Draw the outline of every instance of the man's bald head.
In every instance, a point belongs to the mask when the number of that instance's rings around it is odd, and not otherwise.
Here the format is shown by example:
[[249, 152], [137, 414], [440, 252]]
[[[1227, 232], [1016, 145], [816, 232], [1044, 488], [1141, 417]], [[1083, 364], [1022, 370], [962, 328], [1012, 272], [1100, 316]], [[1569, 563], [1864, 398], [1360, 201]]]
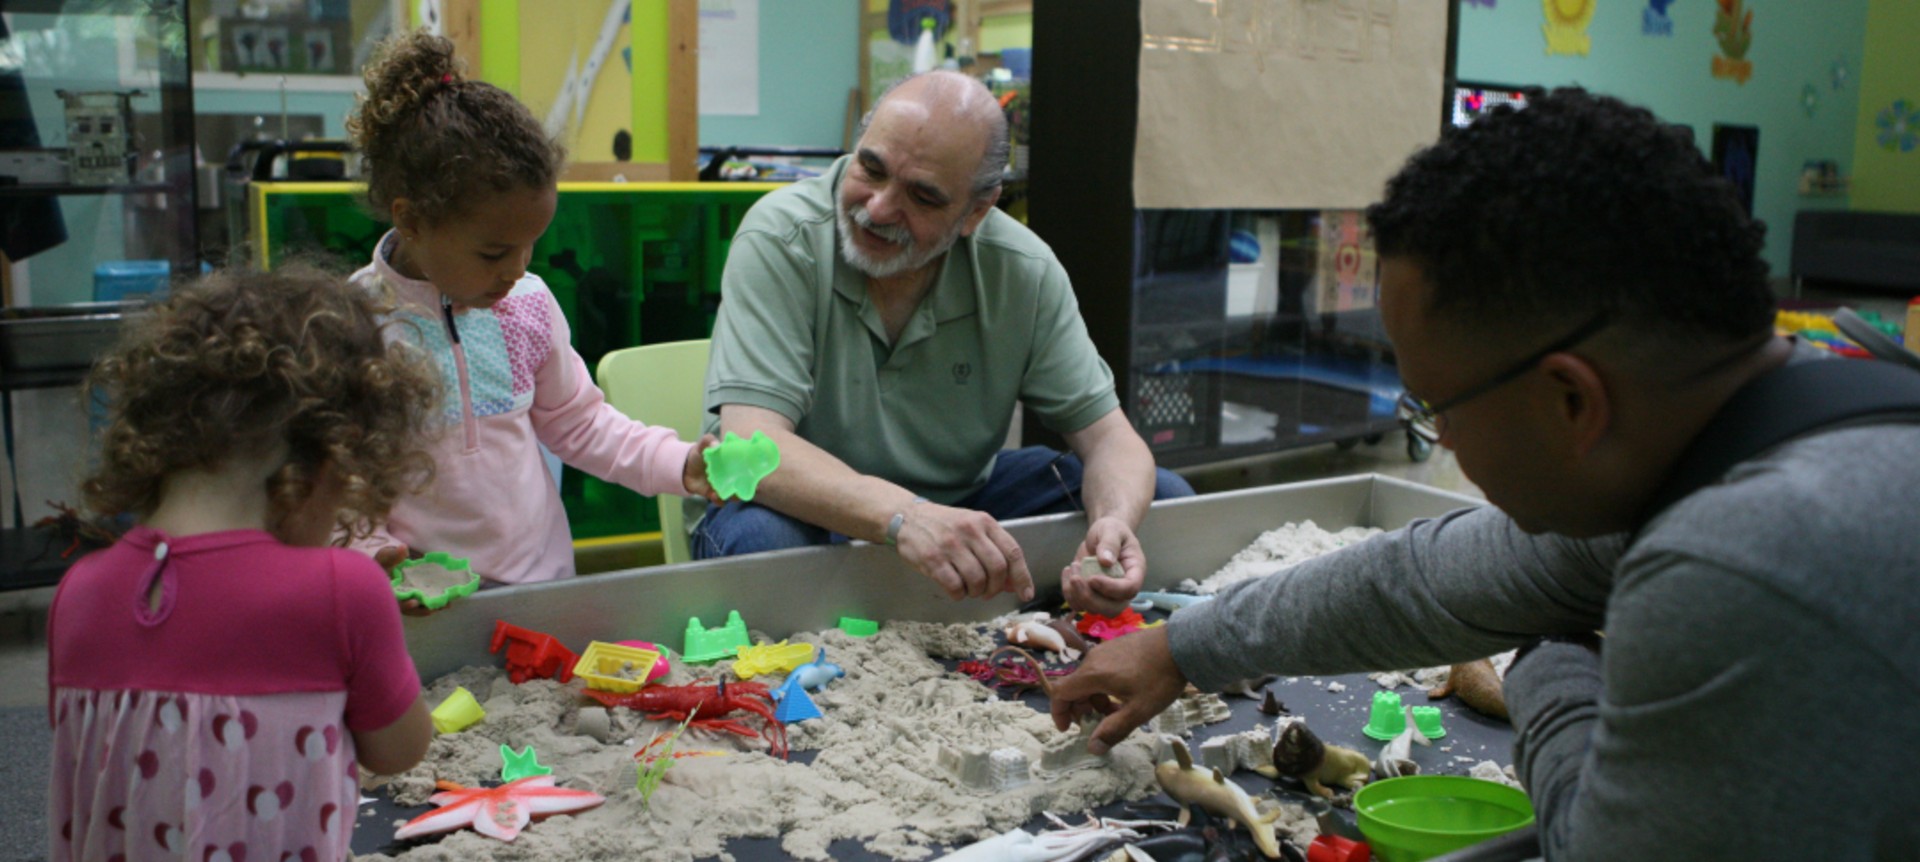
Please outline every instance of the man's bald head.
[[1010, 144], [1005, 116], [998, 102], [985, 85], [975, 78], [951, 70], [936, 70], [911, 76], [896, 83], [887, 89], [862, 121], [858, 138], [863, 138], [876, 117], [888, 112], [910, 112], [916, 119], [937, 124], [952, 134], [962, 134], [969, 130], [980, 137], [981, 145], [979, 165], [974, 173], [970, 191], [976, 197], [984, 196], [999, 188], [1009, 156]]

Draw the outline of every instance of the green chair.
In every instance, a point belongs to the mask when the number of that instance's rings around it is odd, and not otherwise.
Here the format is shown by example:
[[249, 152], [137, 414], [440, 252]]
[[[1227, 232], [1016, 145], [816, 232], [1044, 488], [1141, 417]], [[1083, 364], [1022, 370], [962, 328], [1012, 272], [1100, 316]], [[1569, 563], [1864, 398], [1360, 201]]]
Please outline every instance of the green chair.
[[[609, 404], [630, 417], [648, 424], [672, 428], [681, 439], [692, 441], [699, 439], [704, 419], [704, 388], [710, 341], [705, 339], [647, 345], [607, 352], [598, 364], [596, 375]], [[691, 561], [681, 496], [663, 495], [656, 497], [665, 559], [668, 564]]]

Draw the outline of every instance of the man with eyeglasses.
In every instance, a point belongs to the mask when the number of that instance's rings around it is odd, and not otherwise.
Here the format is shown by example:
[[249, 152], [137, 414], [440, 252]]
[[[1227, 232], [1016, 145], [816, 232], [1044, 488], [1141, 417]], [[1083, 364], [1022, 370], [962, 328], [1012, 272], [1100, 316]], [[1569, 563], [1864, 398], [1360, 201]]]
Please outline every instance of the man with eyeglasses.
[[[1382, 257], [1380, 308], [1409, 393], [1400, 408], [1414, 430], [1449, 448], [1492, 504], [1424, 521], [1233, 589], [1174, 615], [1169, 624], [1094, 648], [1077, 671], [1053, 684], [1055, 722], [1104, 711], [1093, 748], [1113, 746], [1193, 684], [1210, 691], [1262, 673], [1303, 674], [1445, 665], [1520, 647], [1504, 686], [1517, 734], [1514, 762], [1534, 802], [1546, 859], [1912, 859], [1920, 849], [1920, 563], [1920, 420], [1911, 372], [1854, 360], [1827, 359], [1772, 332], [1773, 301], [1760, 255], [1763, 233], [1684, 133], [1627, 104], [1574, 89], [1532, 93], [1524, 110], [1501, 109], [1412, 157], [1368, 214]], [[1893, 408], [1767, 441], [1742, 439], [1820, 399], [1769, 399], [1783, 380], [1834, 379], [1850, 387], [1863, 373], [1910, 393]]]

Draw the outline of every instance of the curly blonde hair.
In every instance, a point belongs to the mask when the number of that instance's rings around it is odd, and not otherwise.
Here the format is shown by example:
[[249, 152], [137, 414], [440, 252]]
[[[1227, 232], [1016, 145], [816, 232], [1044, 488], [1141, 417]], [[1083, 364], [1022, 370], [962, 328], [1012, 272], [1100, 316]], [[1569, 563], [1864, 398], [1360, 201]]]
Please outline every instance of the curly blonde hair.
[[275, 528], [312, 493], [320, 468], [328, 466], [343, 488], [342, 507], [333, 515], [339, 534], [358, 539], [384, 518], [400, 495], [419, 491], [432, 478], [433, 462], [425, 447], [438, 426], [439, 379], [419, 352], [383, 338], [394, 300], [312, 266], [293, 263], [268, 272], [235, 269], [214, 273], [184, 287], [129, 326], [116, 348], [96, 363], [89, 378], [89, 390], [106, 395], [109, 413], [97, 468], [80, 486], [89, 507], [105, 515], [151, 514], [159, 503], [164, 478], [179, 471], [215, 468], [232, 455], [269, 453], [284, 445], [286, 460], [267, 480], [269, 526]]
[[362, 73], [366, 88], [346, 126], [362, 156], [369, 207], [382, 219], [390, 217], [393, 201], [404, 197], [428, 224], [440, 222], [476, 193], [548, 188], [556, 184], [565, 159], [565, 148], [551, 137], [527, 108], [506, 91], [485, 82], [465, 79], [451, 41], [422, 30], [397, 34], [382, 42]]

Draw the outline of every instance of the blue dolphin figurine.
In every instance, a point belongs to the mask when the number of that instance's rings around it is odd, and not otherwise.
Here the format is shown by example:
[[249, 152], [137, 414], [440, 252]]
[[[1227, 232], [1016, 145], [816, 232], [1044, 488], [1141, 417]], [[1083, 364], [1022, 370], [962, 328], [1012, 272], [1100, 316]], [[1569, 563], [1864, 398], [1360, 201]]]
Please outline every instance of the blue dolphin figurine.
[[824, 647], [818, 647], [814, 661], [795, 668], [783, 686], [796, 684], [807, 690], [817, 691], [833, 678], [845, 677], [845, 671], [837, 664], [826, 662]]

